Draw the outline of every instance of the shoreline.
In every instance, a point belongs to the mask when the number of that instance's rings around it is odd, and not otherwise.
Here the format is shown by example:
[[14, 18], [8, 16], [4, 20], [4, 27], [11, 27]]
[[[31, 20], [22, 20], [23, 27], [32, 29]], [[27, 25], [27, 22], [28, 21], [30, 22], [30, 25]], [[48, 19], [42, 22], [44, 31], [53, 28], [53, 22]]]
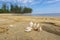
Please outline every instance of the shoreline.
[[49, 17], [60, 18], [60, 16], [53, 16], [43, 15], [45, 16], [39, 15], [41, 16], [37, 15], [29, 14], [30, 13], [26, 14], [18, 14], [10, 13], [12, 14], [6, 13], [8, 14], [2, 13], [4, 14], [0, 14], [0, 16], [27, 16], [38, 17]]

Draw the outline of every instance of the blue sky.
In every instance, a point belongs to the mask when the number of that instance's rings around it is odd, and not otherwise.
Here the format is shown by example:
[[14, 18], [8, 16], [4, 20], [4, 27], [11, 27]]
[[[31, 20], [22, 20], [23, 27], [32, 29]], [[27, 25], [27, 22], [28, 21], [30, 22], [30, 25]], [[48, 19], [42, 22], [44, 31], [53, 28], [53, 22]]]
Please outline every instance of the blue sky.
[[8, 4], [6, 5], [10, 5], [10, 3], [14, 4], [18, 4], [18, 6], [22, 5], [23, 6], [31, 7], [33, 9], [33, 13], [60, 13], [60, 0], [0, 0], [0, 8], [3, 2], [4, 4], [4, 2]]

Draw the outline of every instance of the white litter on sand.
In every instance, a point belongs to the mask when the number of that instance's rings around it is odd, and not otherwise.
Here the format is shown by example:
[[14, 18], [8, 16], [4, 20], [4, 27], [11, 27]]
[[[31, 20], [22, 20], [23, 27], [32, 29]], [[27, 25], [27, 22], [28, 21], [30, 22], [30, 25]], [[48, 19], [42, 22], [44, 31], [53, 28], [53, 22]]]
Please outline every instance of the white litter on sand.
[[25, 31], [28, 32], [29, 32], [33, 29], [31, 27], [27, 27]]
[[32, 31], [32, 29], [38, 31], [42, 31], [42, 29], [39, 23], [33, 23], [32, 21], [28, 24], [31, 26], [27, 27], [25, 31], [28, 32]]
[[36, 27], [39, 28], [39, 22]]
[[31, 31], [33, 26], [33, 22], [32, 21], [29, 23], [29, 27], [27, 27], [25, 31], [28, 32], [30, 32]]
[[29, 23], [30, 27], [34, 26], [33, 25], [33, 22], [32, 21]]
[[34, 27], [36, 27], [36, 25], [38, 24], [34, 23]]
[[40, 31], [42, 31], [42, 27], [40, 27]]
[[13, 27], [13, 25], [8, 25], [11, 27]]

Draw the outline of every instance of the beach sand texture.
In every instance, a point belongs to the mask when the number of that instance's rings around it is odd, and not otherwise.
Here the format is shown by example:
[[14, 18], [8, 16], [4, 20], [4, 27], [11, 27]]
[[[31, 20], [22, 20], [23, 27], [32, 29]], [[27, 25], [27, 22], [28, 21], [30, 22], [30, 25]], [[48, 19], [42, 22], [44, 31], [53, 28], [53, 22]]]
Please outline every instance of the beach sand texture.
[[[0, 40], [60, 40], [60, 18], [48, 17], [34, 16], [12, 16], [10, 15], [11, 16], [7, 15], [3, 16], [5, 15], [0, 15]], [[33, 31], [29, 32], [25, 32], [25, 28], [29, 26], [29, 22], [32, 21], [35, 23], [35, 22], [38, 23], [39, 23], [43, 30], [38, 32], [38, 31], [31, 30]], [[12, 25], [12, 26], [11, 27], [11, 25]]]

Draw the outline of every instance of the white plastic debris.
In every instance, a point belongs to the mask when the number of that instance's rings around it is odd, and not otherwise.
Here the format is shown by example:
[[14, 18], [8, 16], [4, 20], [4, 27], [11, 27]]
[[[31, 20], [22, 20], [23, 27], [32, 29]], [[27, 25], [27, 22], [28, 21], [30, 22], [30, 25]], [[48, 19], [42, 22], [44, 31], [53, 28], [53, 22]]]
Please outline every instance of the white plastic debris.
[[36, 27], [36, 25], [38, 24], [34, 23], [34, 27]]
[[39, 26], [39, 22], [36, 27], [38, 28]]
[[8, 25], [11, 27], [13, 27], [13, 25]]
[[29, 25], [30, 25], [31, 28], [33, 26], [33, 22], [31, 21]]
[[42, 31], [42, 27], [40, 27], [40, 31]]
[[29, 32], [33, 29], [31, 27], [27, 27], [25, 31], [28, 32]]

